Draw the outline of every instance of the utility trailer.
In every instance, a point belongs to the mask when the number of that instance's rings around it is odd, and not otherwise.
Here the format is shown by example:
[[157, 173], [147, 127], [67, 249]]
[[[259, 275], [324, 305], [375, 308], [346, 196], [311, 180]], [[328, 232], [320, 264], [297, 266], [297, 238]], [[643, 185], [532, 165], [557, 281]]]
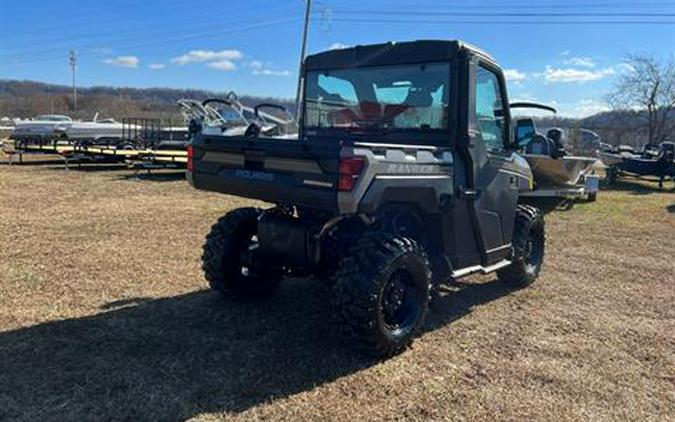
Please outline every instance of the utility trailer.
[[417, 41], [362, 46], [325, 52], [307, 57], [303, 66], [303, 97], [298, 137], [260, 137], [260, 128], [250, 127], [241, 135], [229, 136], [207, 132], [198, 124], [190, 124], [194, 134], [188, 148], [187, 179], [197, 189], [241, 196], [274, 204], [268, 209], [244, 208], [231, 211], [216, 222], [204, 243], [202, 259], [204, 274], [213, 290], [231, 299], [250, 299], [271, 295], [284, 277], [312, 275], [332, 288], [333, 315], [340, 335], [353, 347], [383, 358], [404, 350], [423, 327], [426, 315], [439, 284], [477, 273], [496, 273], [500, 280], [518, 289], [530, 285], [539, 275], [545, 252], [544, 216], [524, 194], [532, 189], [533, 174], [514, 135], [504, 73], [490, 55], [462, 41]]
[[120, 136], [106, 136], [91, 138], [70, 139], [65, 132], [61, 135], [38, 136], [20, 135], [3, 147], [8, 153], [10, 159], [17, 155], [21, 164], [24, 154], [40, 154], [61, 155], [67, 168], [72, 164], [95, 163], [124, 163], [131, 167], [144, 169], [172, 167], [184, 167], [187, 160], [186, 148], [188, 132], [187, 127], [174, 125], [172, 121], [164, 122], [160, 119], [131, 117], [122, 119]]

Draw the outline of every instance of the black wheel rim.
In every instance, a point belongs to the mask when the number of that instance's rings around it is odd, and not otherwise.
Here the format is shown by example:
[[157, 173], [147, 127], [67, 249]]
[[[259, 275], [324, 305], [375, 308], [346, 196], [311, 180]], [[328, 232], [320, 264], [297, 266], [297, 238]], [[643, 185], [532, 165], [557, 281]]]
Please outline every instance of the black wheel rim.
[[537, 272], [542, 262], [543, 256], [543, 238], [535, 231], [530, 231], [525, 247], [524, 255], [524, 259], [528, 272], [533, 273]]
[[241, 244], [239, 258], [237, 264], [237, 272], [240, 277], [247, 278], [255, 277], [256, 273], [258, 272], [255, 264], [254, 255], [259, 246], [258, 238], [254, 235], [244, 238]]
[[407, 331], [414, 325], [420, 313], [419, 293], [415, 287], [415, 282], [413, 276], [407, 271], [401, 269], [392, 273], [389, 277], [384, 287], [380, 303], [381, 312], [386, 328], [395, 334]]

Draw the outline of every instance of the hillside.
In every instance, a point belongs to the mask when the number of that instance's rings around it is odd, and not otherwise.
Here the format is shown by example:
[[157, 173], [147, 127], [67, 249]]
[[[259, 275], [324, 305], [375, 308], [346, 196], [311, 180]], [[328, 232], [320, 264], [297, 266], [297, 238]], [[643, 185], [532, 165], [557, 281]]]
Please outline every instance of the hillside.
[[[125, 117], [141, 117], [169, 119], [181, 119], [176, 107], [176, 101], [182, 98], [189, 98], [201, 100], [212, 97], [223, 97], [227, 92], [213, 92], [201, 90], [191, 90], [164, 88], [149, 88], [145, 89], [131, 88], [96, 87], [78, 89], [78, 111], [73, 113], [72, 94], [72, 87], [29, 81], [20, 81], [0, 80], [0, 116], [27, 118], [40, 114], [66, 114], [77, 119], [90, 119], [97, 111], [103, 117], [110, 117], [118, 119]], [[246, 105], [254, 105], [263, 102], [271, 102], [281, 104], [290, 109], [295, 109], [292, 99], [260, 98], [242, 95], [239, 99]]]

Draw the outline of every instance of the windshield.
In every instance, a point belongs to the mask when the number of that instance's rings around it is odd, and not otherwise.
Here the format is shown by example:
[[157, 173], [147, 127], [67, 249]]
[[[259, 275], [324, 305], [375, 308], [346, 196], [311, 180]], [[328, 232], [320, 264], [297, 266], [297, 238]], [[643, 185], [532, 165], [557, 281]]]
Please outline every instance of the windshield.
[[347, 69], [343, 70], [307, 72], [304, 127], [314, 129], [375, 130], [447, 130], [449, 94], [450, 66], [447, 62], [427, 64], [403, 65]]
[[71, 120], [70, 118], [66, 116], [48, 115], [37, 116], [36, 120], [42, 121], [57, 122], [70, 122]]

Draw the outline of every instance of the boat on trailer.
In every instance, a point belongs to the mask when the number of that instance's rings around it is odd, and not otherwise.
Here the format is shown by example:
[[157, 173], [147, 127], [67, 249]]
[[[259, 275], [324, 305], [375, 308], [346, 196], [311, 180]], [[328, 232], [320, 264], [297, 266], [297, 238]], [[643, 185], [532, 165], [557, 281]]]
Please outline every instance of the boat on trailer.
[[663, 188], [664, 181], [669, 178], [673, 180], [673, 186], [675, 190], [675, 143], [669, 142], [663, 142], [658, 145], [646, 145], [640, 154], [631, 151], [627, 151], [620, 148], [614, 149], [607, 145], [598, 150], [598, 155], [607, 167], [606, 173], [608, 184], [614, 184], [619, 177], [628, 176], [650, 180], [653, 178], [659, 183], [659, 188]]
[[122, 139], [124, 128], [123, 124], [112, 119], [106, 119], [98, 120], [98, 112], [92, 121], [76, 121], [72, 122], [61, 136], [70, 140], [86, 140], [97, 141], [101, 139]]
[[588, 157], [567, 156], [555, 159], [548, 156], [532, 154], [525, 154], [524, 157], [528, 162], [534, 174], [538, 185], [542, 187], [557, 187], [574, 186], [578, 185], [581, 180], [593, 170], [593, 166], [598, 160]]
[[[567, 155], [563, 142], [563, 131], [556, 128], [552, 129], [545, 135], [538, 132], [534, 120], [530, 118], [516, 119], [515, 126], [515, 138], [518, 145], [523, 151], [521, 155], [529, 164], [533, 174], [533, 190], [523, 195], [541, 200], [543, 207], [554, 207], [566, 201], [583, 198], [594, 201], [599, 190], [599, 177], [594, 174], [594, 166], [597, 162], [597, 158]], [[514, 108], [537, 108], [555, 112], [554, 108], [533, 103], [517, 103], [510, 106]]]
[[74, 121], [70, 117], [63, 115], [42, 115], [30, 120], [22, 120], [17, 123], [12, 138], [18, 141], [25, 142], [35, 142], [57, 140], [65, 142], [70, 141], [82, 141], [84, 140], [96, 142], [102, 139], [122, 139], [123, 135], [124, 127], [123, 123], [118, 122], [113, 119], [98, 119], [98, 112], [91, 121]]
[[12, 138], [18, 141], [39, 141], [56, 139], [69, 128], [73, 121], [70, 117], [63, 115], [40, 115], [33, 119], [23, 120], [19, 120], [16, 124]]
[[189, 99], [181, 99], [178, 103], [185, 120], [190, 124], [199, 124], [201, 133], [223, 136], [247, 136], [253, 132], [259, 137], [271, 137], [289, 139], [297, 139], [298, 130], [296, 120], [283, 106], [269, 103], [263, 103], [253, 107], [246, 107], [238, 101], [236, 94], [231, 92], [224, 98], [212, 98], [201, 102]]

